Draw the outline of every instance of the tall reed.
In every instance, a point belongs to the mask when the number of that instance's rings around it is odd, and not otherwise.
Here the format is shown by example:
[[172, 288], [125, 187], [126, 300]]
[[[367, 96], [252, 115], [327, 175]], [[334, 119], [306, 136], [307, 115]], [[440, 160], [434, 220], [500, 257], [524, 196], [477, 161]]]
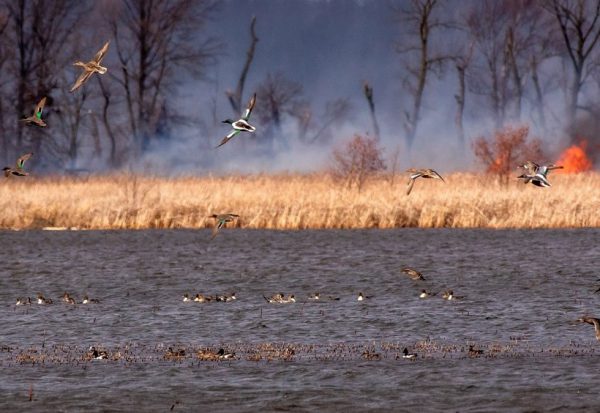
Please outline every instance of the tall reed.
[[405, 196], [406, 181], [402, 179], [389, 180], [383, 177], [368, 182], [360, 192], [346, 187], [326, 174], [300, 175], [254, 175], [250, 176], [162, 178], [133, 175], [99, 176], [84, 178], [46, 178], [32, 177], [1, 180], [0, 186], [0, 229], [18, 229], [53, 227], [69, 227], [85, 229], [202, 228], [213, 226], [213, 220], [207, 216], [214, 213], [235, 213], [241, 215], [235, 225], [245, 228], [282, 229], [436, 227], [461, 228], [559, 228], [600, 226], [600, 174], [551, 175], [552, 188], [540, 188], [514, 181], [503, 186], [488, 175], [456, 173], [445, 177], [446, 183], [436, 180], [418, 180], [410, 196]]

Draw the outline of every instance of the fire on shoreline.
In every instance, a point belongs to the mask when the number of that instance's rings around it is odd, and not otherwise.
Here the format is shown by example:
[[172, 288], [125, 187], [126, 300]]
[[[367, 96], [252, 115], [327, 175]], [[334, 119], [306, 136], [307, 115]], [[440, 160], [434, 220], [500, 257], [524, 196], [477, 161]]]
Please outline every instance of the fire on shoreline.
[[563, 151], [556, 164], [564, 166], [564, 168], [557, 170], [557, 172], [568, 173], [577, 173], [591, 170], [593, 165], [586, 153], [587, 144], [587, 140], [583, 140], [578, 144], [574, 144]]

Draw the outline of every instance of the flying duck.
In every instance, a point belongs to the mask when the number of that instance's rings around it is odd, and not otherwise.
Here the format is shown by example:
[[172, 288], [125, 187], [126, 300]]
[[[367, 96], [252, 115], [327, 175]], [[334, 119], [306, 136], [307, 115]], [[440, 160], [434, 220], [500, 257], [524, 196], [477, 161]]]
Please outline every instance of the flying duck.
[[243, 115], [239, 120], [235, 121], [228, 119], [221, 122], [226, 123], [231, 125], [232, 129], [227, 136], [223, 138], [217, 148], [223, 145], [239, 133], [242, 132], [248, 132], [252, 133], [256, 130], [255, 127], [248, 123], [248, 120], [256, 102], [256, 92], [251, 98]]
[[23, 155], [17, 160], [16, 164], [16, 168], [5, 167], [3, 168], [4, 174], [6, 178], [10, 177], [11, 175], [16, 176], [26, 176], [30, 174], [24, 171], [24, 165], [27, 160], [33, 156], [32, 152]]
[[214, 214], [208, 217], [215, 219], [216, 221], [211, 237], [211, 240], [215, 238], [218, 234], [220, 229], [225, 226], [227, 222], [232, 222], [240, 216], [238, 215], [229, 213], [227, 214]]
[[422, 280], [424, 281], [425, 279], [419, 271], [409, 268], [403, 268], [401, 271], [408, 275], [411, 279], [415, 281]]
[[42, 112], [46, 102], [46, 97], [43, 97], [39, 102], [36, 107], [34, 113], [30, 116], [20, 120], [29, 124], [32, 123], [40, 127], [45, 127], [47, 126], [45, 122], [43, 121], [42, 116]]
[[582, 317], [577, 320], [579, 322], [583, 322], [594, 325], [596, 339], [600, 342], [600, 319], [591, 317]]
[[104, 74], [107, 72], [107, 68], [100, 65], [108, 50], [110, 41], [107, 41], [101, 49], [100, 49], [92, 60], [86, 63], [80, 61], [76, 61], [73, 65], [82, 67], [83, 71], [77, 79], [70, 92], [73, 92], [83, 85], [95, 73]]
[[432, 169], [421, 169], [409, 168], [406, 172], [410, 174], [408, 183], [407, 196], [411, 193], [413, 187], [416, 179], [420, 177], [423, 178], [441, 179], [445, 184], [445, 181], [441, 175]]
[[524, 169], [526, 172], [517, 177], [517, 179], [523, 179], [525, 184], [530, 183], [530, 182], [534, 185], [540, 187], [550, 187], [551, 185], [547, 179], [547, 175], [551, 170], [558, 169], [562, 169], [564, 166], [558, 166], [553, 164], [547, 165], [538, 165], [537, 163], [530, 161], [526, 161], [523, 165], [519, 165], [519, 167]]

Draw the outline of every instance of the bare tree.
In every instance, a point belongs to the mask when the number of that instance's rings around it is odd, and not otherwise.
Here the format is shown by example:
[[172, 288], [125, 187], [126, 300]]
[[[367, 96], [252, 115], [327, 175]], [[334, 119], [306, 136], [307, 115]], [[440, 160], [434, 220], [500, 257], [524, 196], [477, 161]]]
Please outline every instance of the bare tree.
[[[71, 57], [65, 52], [65, 44], [69, 44], [71, 38], [78, 27], [77, 23], [86, 9], [86, 3], [75, 0], [6, 0], [5, 5], [8, 15], [8, 32], [3, 38], [15, 51], [15, 58], [9, 67], [15, 89], [14, 93], [16, 97], [16, 117], [22, 116], [28, 113], [41, 96], [49, 95], [51, 91], [58, 87], [61, 69]], [[36, 129], [32, 136], [32, 145], [38, 159], [42, 157], [39, 152], [43, 133]], [[23, 148], [24, 127], [22, 123], [17, 123], [15, 148], [18, 152]]]
[[482, 136], [475, 139], [473, 143], [473, 150], [476, 157], [486, 168], [486, 172], [498, 176], [501, 183], [507, 184], [509, 180], [509, 176], [519, 163], [523, 163], [527, 160], [537, 160], [542, 158], [541, 142], [538, 138], [528, 139], [529, 131], [528, 127], [523, 126], [516, 128], [508, 127], [495, 132], [493, 138], [489, 139]]
[[[269, 145], [272, 145], [274, 137], [280, 134], [280, 129], [284, 115], [296, 116], [296, 108], [305, 105], [302, 99], [303, 89], [302, 85], [285, 77], [281, 72], [273, 74], [269, 73], [266, 77], [259, 85], [257, 89], [257, 105], [255, 109], [256, 115], [260, 122], [266, 130], [263, 135]], [[283, 143], [285, 143], [286, 136], [282, 135]]]
[[186, 74], [197, 78], [202, 76], [206, 67], [213, 62], [219, 45], [215, 40], [209, 37], [202, 39], [198, 33], [216, 9], [217, 2], [213, 0], [180, 0], [166, 1], [144, 0], [123, 0], [118, 6], [118, 10], [106, 9], [104, 16], [114, 41], [114, 50], [117, 57], [119, 70], [108, 72], [119, 85], [127, 114], [130, 131], [134, 138], [134, 153], [137, 157], [148, 148], [155, 134], [157, 124], [162, 108], [163, 100], [169, 97], [181, 78]]
[[382, 155], [382, 151], [377, 142], [374, 138], [366, 137], [359, 135], [355, 135], [352, 139], [344, 143], [341, 147], [335, 148], [332, 154], [332, 164], [331, 171], [333, 176], [343, 181], [348, 188], [355, 186], [360, 192], [367, 180], [374, 175], [385, 170], [385, 163]]
[[567, 121], [569, 126], [573, 126], [578, 109], [582, 108], [580, 101], [580, 92], [589, 75], [597, 69], [597, 62], [593, 54], [600, 37], [600, 0], [545, 0], [542, 5], [556, 18], [563, 40], [563, 45], [570, 60], [573, 71], [567, 99]]
[[375, 112], [375, 107], [373, 97], [373, 88], [369, 84], [369, 83], [365, 81], [363, 87], [364, 94], [367, 101], [369, 107], [372, 124], [374, 136], [378, 142], [380, 139], [380, 131]]
[[463, 125], [464, 116], [466, 93], [466, 72], [471, 62], [473, 54], [473, 43], [471, 43], [465, 51], [454, 58], [455, 66], [458, 79], [458, 91], [455, 97], [457, 104], [457, 108], [455, 118], [455, 123], [459, 140], [461, 147], [464, 147], [465, 138], [464, 123]]
[[[405, 85], [412, 95], [412, 105], [410, 111], [405, 111], [405, 120], [404, 125], [407, 146], [410, 151], [415, 139], [420, 118], [423, 101], [423, 97], [429, 73], [441, 69], [442, 64], [452, 56], [434, 49], [432, 42], [435, 31], [449, 27], [448, 23], [443, 21], [435, 16], [435, 11], [439, 9], [438, 0], [411, 0], [408, 7], [399, 9], [401, 22], [408, 28], [408, 35], [412, 37], [408, 44], [400, 43], [397, 47], [397, 52], [403, 55], [408, 55], [406, 67], [408, 75], [405, 81]], [[415, 56], [416, 64], [410, 58]]]
[[255, 54], [256, 44], [259, 40], [255, 32], [256, 18], [255, 15], [251, 21], [250, 27], [251, 43], [247, 52], [246, 60], [239, 78], [235, 92], [227, 90], [226, 94], [236, 117], [241, 114], [242, 106], [243, 88], [244, 90], [245, 81]]

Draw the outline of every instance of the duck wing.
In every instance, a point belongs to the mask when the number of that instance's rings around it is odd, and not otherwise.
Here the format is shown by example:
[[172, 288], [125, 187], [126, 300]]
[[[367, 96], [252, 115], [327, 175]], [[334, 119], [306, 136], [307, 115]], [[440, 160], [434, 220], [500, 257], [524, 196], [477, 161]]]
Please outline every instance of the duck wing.
[[226, 143], [240, 132], [239, 130], [232, 130], [227, 136], [223, 138], [223, 139], [220, 143], [216, 148], [217, 148], [225, 144]]
[[72, 88], [71, 87], [70, 92], [73, 92], [83, 85], [90, 77], [93, 73], [93, 72], [85, 70], [84, 71], [84, 72], [80, 74]]
[[256, 94], [255, 92], [249, 101], [242, 118], [243, 119], [247, 121], [248, 120], [253, 109], [255, 105], [256, 101]]
[[407, 195], [407, 196], [410, 195], [411, 192], [414, 185], [415, 179], [411, 178], [410, 178], [408, 182]]
[[93, 60], [96, 64], [100, 64], [102, 60], [105, 56], [107, 52], [109, 47], [110, 41], [107, 41], [102, 48], [98, 51]]
[[25, 162], [33, 156], [33, 153], [31, 152], [23, 155], [19, 158], [18, 159], [16, 164], [18, 169], [23, 169]]
[[441, 175], [436, 171], [431, 169], [429, 172], [430, 173], [432, 177], [440, 179], [445, 183], [445, 181]]
[[39, 102], [36, 107], [35, 112], [35, 114], [34, 114], [36, 118], [41, 120], [42, 112], [44, 108], [46, 101], [46, 97], [43, 97]]

